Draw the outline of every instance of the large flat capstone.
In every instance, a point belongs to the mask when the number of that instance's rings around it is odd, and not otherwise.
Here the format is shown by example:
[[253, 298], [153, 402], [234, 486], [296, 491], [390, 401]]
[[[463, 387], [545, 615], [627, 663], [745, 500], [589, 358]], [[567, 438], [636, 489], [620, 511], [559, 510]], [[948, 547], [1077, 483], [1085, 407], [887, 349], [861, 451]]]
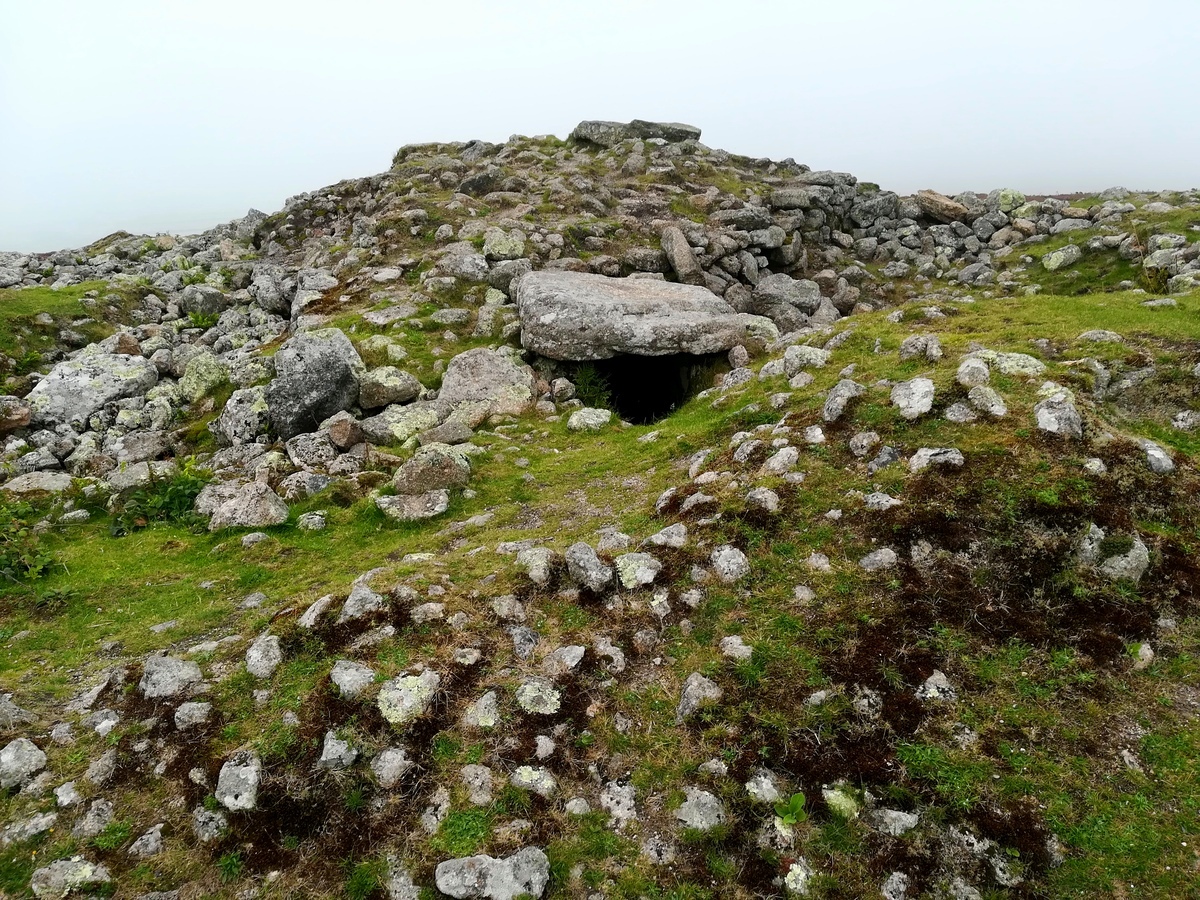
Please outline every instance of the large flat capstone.
[[539, 271], [522, 276], [516, 292], [523, 347], [543, 356], [564, 361], [605, 360], [621, 354], [656, 356], [679, 354], [706, 355], [726, 352], [735, 345], [768, 341], [778, 334], [774, 324], [762, 317], [736, 313], [728, 304], [703, 287], [643, 279], [614, 278], [575, 272]]

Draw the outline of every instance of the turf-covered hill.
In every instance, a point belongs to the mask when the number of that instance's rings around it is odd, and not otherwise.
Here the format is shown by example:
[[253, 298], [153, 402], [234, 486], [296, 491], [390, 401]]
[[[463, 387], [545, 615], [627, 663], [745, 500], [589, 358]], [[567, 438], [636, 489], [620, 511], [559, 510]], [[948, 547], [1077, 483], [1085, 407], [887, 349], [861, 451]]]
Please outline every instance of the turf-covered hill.
[[[1015, 193], [898, 198], [846, 176], [708, 150], [685, 125], [584, 123], [567, 143], [550, 138], [404, 148], [388, 174], [335, 186], [193, 238], [115, 236], [85, 250], [0, 260], [0, 341], [8, 358], [0, 516], [0, 890], [2, 896], [313, 897], [1188, 897], [1200, 876], [1195, 836], [1200, 815], [1200, 478], [1200, 295], [1195, 291], [1200, 210], [1192, 193], [1030, 201]], [[633, 352], [608, 359], [523, 352], [544, 326], [512, 302], [547, 270], [706, 287], [729, 304], [721, 328], [745, 327], [745, 343], [652, 370]]]

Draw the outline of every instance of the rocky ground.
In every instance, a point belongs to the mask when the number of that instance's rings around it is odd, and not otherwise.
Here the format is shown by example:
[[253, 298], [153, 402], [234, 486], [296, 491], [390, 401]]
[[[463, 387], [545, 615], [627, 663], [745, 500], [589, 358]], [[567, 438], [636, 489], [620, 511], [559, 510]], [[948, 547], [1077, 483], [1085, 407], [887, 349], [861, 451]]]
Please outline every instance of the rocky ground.
[[86, 248], [0, 259], [0, 896], [518, 898], [1190, 896], [1200, 878], [1200, 647], [1196, 593], [1200, 580], [1200, 193], [1109, 190], [1091, 198], [1027, 200], [1019, 191], [901, 197], [849, 175], [711, 150], [690, 125], [582, 122], [567, 141], [546, 137], [402, 147], [385, 174], [341, 183], [192, 237], [112, 235]]

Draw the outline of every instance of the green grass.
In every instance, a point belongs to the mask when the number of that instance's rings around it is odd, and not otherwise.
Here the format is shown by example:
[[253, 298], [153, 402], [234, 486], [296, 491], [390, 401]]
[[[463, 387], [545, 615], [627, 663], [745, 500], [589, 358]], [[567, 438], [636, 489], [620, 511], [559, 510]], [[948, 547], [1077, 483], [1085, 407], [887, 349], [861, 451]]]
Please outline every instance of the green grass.
[[[82, 283], [55, 291], [48, 286], [0, 289], [0, 352], [17, 360], [27, 370], [37, 367], [37, 355], [55, 346], [59, 330], [73, 320], [97, 316], [96, 312], [85, 307], [81, 301], [89, 291], [104, 291], [108, 287], [104, 281]], [[85, 326], [83, 330], [89, 339], [97, 340], [109, 331], [101, 325]], [[35, 324], [34, 319], [41, 313], [49, 314], [56, 321], [49, 325]]]
[[451, 857], [469, 856], [479, 851], [485, 844], [490, 836], [493, 822], [493, 815], [489, 810], [474, 808], [450, 812], [440, 825], [438, 831], [430, 840], [430, 846], [436, 851]]

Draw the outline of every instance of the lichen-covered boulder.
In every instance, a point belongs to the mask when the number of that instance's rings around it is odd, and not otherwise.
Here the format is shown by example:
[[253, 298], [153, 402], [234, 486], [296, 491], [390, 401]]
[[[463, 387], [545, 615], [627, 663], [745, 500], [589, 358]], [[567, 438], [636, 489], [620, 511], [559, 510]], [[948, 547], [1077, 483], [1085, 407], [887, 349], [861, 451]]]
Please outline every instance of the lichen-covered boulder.
[[492, 415], [519, 415], [529, 407], [534, 397], [534, 375], [531, 368], [515, 359], [509, 354], [484, 348], [475, 348], [458, 355], [451, 360], [444, 375], [436, 404], [442, 420], [451, 416], [464, 419], [473, 426]]
[[271, 424], [276, 433], [285, 440], [301, 433], [316, 431], [323, 420], [358, 403], [361, 377], [365, 370], [365, 366], [354, 347], [344, 333], [334, 327], [299, 334], [288, 340], [274, 356], [276, 377], [267, 388], [266, 396]]
[[103, 353], [88, 347], [73, 359], [58, 364], [37, 384], [26, 398], [30, 411], [30, 421], [33, 426], [71, 425], [79, 431], [86, 430], [87, 420], [108, 403], [120, 399], [142, 395], [158, 382], [158, 371], [154, 364], [142, 357]]
[[522, 346], [543, 356], [559, 360], [580, 361], [606, 359], [622, 354], [646, 356], [725, 353], [735, 346], [760, 344], [778, 333], [773, 324], [760, 317], [737, 313], [727, 303], [703, 287], [643, 279], [611, 278], [599, 275], [561, 271], [536, 271], [521, 278], [516, 291]]
[[441, 676], [431, 670], [426, 670], [418, 675], [406, 675], [389, 680], [381, 686], [377, 700], [377, 704], [383, 718], [394, 726], [403, 727], [414, 721], [427, 711], [441, 685]]
[[227, 500], [217, 507], [209, 523], [209, 530], [214, 532], [226, 528], [258, 528], [286, 523], [288, 516], [288, 505], [267, 484], [251, 482], [242, 486], [233, 497]]

